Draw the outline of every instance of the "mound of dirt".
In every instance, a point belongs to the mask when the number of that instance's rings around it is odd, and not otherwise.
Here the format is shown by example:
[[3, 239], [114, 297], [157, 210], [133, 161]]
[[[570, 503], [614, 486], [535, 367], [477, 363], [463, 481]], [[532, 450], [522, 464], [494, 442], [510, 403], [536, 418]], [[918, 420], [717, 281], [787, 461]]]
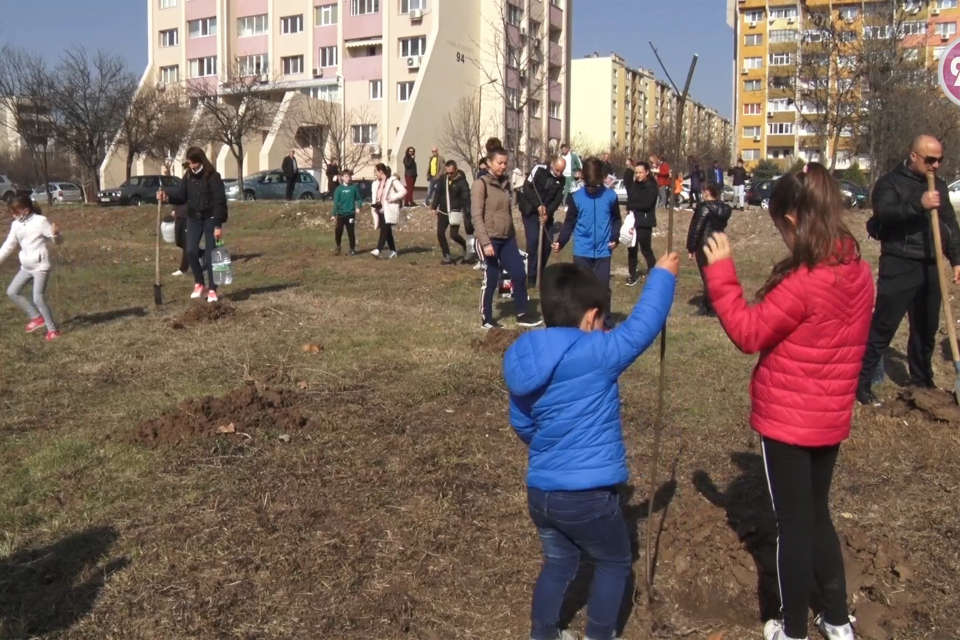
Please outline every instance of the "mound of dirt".
[[899, 396], [898, 401], [892, 409], [891, 414], [896, 417], [904, 417], [913, 414], [918, 414], [927, 419], [960, 427], [960, 408], [953, 393], [937, 389], [910, 388], [902, 391]]
[[132, 434], [133, 441], [153, 447], [170, 447], [195, 439], [221, 436], [232, 438], [254, 437], [258, 431], [271, 430], [286, 432], [300, 429], [308, 423], [308, 419], [297, 408], [301, 403], [298, 392], [282, 389], [260, 389], [254, 384], [249, 384], [219, 398], [209, 397], [187, 401], [180, 406], [178, 410], [140, 424]]
[[478, 350], [496, 354], [502, 356], [513, 343], [519, 334], [513, 331], [501, 330], [490, 330], [481, 338], [477, 338], [472, 341], [472, 346]]
[[174, 318], [171, 322], [171, 328], [178, 330], [201, 324], [213, 323], [232, 316], [235, 314], [235, 309], [231, 306], [222, 302], [217, 304], [199, 303], [193, 304], [182, 314]]

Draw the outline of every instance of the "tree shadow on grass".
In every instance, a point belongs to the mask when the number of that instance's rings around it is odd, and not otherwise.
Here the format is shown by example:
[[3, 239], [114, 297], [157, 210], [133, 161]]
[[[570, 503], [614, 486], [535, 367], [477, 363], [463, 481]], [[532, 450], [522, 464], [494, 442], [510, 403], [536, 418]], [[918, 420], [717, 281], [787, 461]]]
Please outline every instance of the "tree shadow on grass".
[[127, 308], [88, 314], [83, 314], [71, 317], [63, 323], [65, 328], [78, 328], [94, 326], [125, 318], [140, 317], [144, 317], [148, 315], [146, 308], [142, 307], [131, 307]]
[[224, 299], [234, 302], [239, 302], [248, 300], [253, 296], [283, 291], [292, 288], [300, 287], [300, 283], [281, 283], [279, 284], [267, 285], [256, 287], [244, 288], [230, 293], [223, 296]]
[[25, 638], [68, 629], [92, 610], [106, 582], [111, 575], [129, 565], [130, 561], [125, 557], [109, 558], [109, 551], [120, 535], [114, 527], [100, 526], [77, 532], [43, 547], [18, 550], [0, 561], [0, 638]]
[[231, 256], [231, 263], [241, 263], [248, 262], [261, 257], [265, 254], [261, 253], [251, 253], [249, 254], [237, 254]]

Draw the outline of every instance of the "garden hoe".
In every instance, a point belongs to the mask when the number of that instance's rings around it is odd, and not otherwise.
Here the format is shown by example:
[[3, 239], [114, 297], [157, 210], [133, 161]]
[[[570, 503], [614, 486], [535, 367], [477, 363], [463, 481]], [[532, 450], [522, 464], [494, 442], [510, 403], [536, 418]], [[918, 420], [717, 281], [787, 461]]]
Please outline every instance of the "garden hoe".
[[155, 305], [160, 306], [164, 304], [163, 294], [161, 281], [160, 268], [160, 248], [161, 228], [162, 202], [158, 200], [157, 210], [156, 235], [155, 266], [155, 283], [153, 287], [154, 299]]
[[[945, 276], [944, 256], [942, 250], [941, 238], [938, 213], [936, 209], [931, 209], [930, 218], [932, 228], [941, 298], [945, 322], [953, 361], [957, 374], [954, 385], [954, 393], [956, 400], [960, 405], [960, 351], [958, 347], [956, 333], [950, 302], [948, 281]], [[927, 173], [928, 191], [936, 190], [934, 173]]]

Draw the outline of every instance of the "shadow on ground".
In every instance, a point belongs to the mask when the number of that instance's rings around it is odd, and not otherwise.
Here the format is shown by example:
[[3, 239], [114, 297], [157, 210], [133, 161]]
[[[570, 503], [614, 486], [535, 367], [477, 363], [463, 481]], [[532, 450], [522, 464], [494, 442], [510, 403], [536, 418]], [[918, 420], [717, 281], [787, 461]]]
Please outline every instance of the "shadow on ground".
[[223, 296], [224, 299], [235, 302], [239, 302], [249, 300], [252, 296], [278, 292], [293, 288], [299, 287], [301, 283], [279, 283], [281, 284], [268, 285], [257, 287], [244, 288], [230, 293]]
[[130, 307], [127, 308], [88, 314], [83, 314], [71, 317], [63, 323], [65, 327], [77, 328], [95, 326], [122, 319], [144, 317], [148, 315], [147, 310], [143, 307]]

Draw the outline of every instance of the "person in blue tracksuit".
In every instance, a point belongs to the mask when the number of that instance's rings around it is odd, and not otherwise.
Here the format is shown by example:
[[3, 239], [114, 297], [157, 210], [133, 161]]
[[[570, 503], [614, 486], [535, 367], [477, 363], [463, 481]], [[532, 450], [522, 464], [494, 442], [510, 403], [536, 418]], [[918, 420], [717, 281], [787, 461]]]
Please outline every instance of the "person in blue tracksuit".
[[[574, 262], [591, 270], [607, 289], [609, 310], [609, 287], [612, 251], [618, 245], [622, 219], [616, 192], [604, 185], [603, 164], [598, 158], [588, 158], [583, 164], [583, 177], [584, 187], [568, 195], [566, 216], [558, 240], [553, 247], [558, 254], [572, 237]], [[613, 325], [608, 312], [604, 320], [608, 329]]]
[[629, 592], [632, 556], [629, 536], [615, 487], [629, 479], [621, 421], [618, 377], [651, 345], [663, 327], [672, 304], [679, 264], [676, 252], [662, 257], [648, 277], [643, 293], [628, 319], [611, 332], [604, 331], [603, 319], [609, 312], [609, 299], [604, 286], [589, 268], [572, 263], [551, 264], [542, 274], [541, 306], [546, 328], [522, 334], [504, 355], [503, 372], [509, 392], [509, 414], [512, 427], [529, 449], [526, 480], [529, 512], [540, 537], [544, 559], [532, 598], [531, 633], [532, 640], [556, 640], [562, 637], [558, 624], [565, 591], [576, 574], [581, 553], [589, 557], [595, 567], [587, 605], [586, 640], [610, 640], [616, 636], [620, 608]]

